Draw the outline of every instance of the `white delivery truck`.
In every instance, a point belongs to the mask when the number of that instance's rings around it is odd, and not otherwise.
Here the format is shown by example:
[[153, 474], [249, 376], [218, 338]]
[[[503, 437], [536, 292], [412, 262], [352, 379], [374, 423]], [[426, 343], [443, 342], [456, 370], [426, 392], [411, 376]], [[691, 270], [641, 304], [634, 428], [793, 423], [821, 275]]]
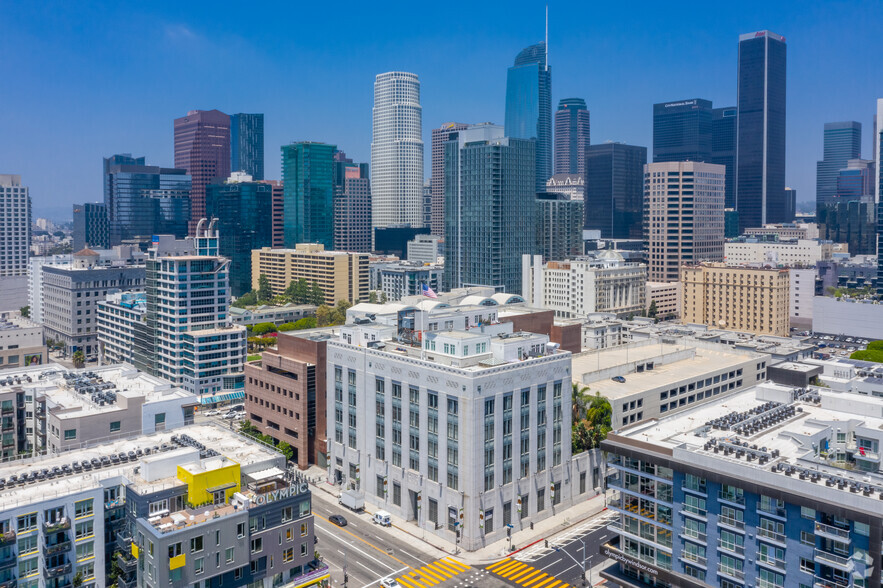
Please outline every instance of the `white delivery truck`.
[[364, 510], [365, 503], [363, 494], [355, 490], [347, 490], [342, 492], [339, 498], [339, 504], [355, 512], [359, 512]]

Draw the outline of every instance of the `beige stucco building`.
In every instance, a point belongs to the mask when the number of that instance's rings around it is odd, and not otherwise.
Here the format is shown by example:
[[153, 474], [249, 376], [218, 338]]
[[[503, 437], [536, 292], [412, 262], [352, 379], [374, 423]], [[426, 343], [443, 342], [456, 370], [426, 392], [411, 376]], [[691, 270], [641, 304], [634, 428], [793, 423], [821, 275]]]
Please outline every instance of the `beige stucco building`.
[[322, 244], [306, 243], [296, 245], [295, 249], [278, 249], [264, 248], [252, 251], [252, 288], [257, 291], [260, 274], [266, 274], [274, 293], [280, 293], [286, 289], [291, 282], [303, 278], [310, 284], [317, 282], [325, 295], [325, 304], [333, 305], [340, 300], [347, 300], [353, 303], [367, 301], [369, 292], [368, 254], [333, 251], [325, 251]]
[[681, 267], [682, 299], [682, 318], [684, 323], [696, 323], [733, 330], [784, 336], [789, 335], [789, 269], [765, 269], [757, 267], [732, 267], [717, 263]]

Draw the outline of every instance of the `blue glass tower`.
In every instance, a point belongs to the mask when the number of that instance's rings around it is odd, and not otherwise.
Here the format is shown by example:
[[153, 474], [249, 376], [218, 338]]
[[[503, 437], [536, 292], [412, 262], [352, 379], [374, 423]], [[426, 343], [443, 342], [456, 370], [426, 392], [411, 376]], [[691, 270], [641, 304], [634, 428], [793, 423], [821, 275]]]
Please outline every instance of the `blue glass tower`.
[[547, 62], [546, 42], [540, 42], [521, 51], [516, 58], [513, 66], [508, 69], [505, 116], [505, 135], [511, 138], [532, 139], [536, 141], [535, 185], [537, 193], [544, 191], [545, 183], [552, 174], [552, 147], [551, 80], [551, 70]]
[[688, 161], [709, 162], [712, 150], [712, 102], [704, 99], [690, 99], [664, 103], [653, 104], [653, 162], [669, 162]]
[[849, 160], [860, 158], [862, 126], [860, 122], [853, 121], [824, 123], [824, 141], [823, 160], [817, 163], [817, 178], [816, 197], [817, 207], [830, 203], [837, 194], [837, 181], [840, 170], [846, 168]]
[[241, 171], [252, 176], [255, 181], [260, 181], [264, 179], [264, 114], [249, 114], [239, 113], [231, 116], [231, 171]]
[[708, 162], [725, 166], [725, 207], [735, 209], [735, 173], [736, 151], [736, 131], [737, 107], [724, 107], [712, 109], [712, 153]]
[[647, 162], [647, 148], [619, 143], [610, 142], [591, 146], [586, 149], [585, 229], [600, 230], [602, 238], [625, 239], [643, 239], [644, 166]]
[[333, 249], [334, 185], [334, 155], [337, 146], [315, 142], [300, 142], [282, 146], [283, 206], [283, 239], [285, 248], [293, 248], [299, 243], [322, 243], [328, 251]]

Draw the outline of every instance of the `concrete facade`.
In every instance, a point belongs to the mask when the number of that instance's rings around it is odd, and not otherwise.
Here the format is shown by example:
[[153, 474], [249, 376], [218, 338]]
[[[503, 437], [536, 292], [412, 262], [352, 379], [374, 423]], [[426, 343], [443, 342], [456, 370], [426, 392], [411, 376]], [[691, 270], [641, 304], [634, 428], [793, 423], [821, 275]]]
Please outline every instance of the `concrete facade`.
[[879, 339], [883, 330], [883, 305], [876, 301], [868, 300], [839, 299], [831, 297], [815, 296], [813, 300], [813, 331], [820, 333], [864, 337], [870, 339]]
[[0, 313], [0, 370], [11, 368], [24, 367], [45, 364], [48, 359], [46, 346], [44, 342], [43, 327], [21, 316], [19, 312]]

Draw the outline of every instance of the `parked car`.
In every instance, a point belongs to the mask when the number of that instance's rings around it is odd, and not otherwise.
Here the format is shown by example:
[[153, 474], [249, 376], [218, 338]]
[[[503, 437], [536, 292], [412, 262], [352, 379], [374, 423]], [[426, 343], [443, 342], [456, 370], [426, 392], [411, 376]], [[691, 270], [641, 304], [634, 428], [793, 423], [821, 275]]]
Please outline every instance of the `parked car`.
[[233, 412], [229, 412], [225, 414], [224, 414], [223, 418], [226, 419], [231, 420], [235, 418], [236, 418], [237, 414]]
[[620, 383], [625, 383], [626, 381], [626, 379], [622, 376], [615, 376], [611, 378], [611, 380]]
[[343, 527], [347, 525], [347, 521], [344, 517], [340, 515], [334, 514], [329, 517], [329, 521], [334, 524], [340, 527]]
[[400, 588], [400, 585], [397, 580], [391, 577], [381, 579], [380, 584], [380, 588]]

